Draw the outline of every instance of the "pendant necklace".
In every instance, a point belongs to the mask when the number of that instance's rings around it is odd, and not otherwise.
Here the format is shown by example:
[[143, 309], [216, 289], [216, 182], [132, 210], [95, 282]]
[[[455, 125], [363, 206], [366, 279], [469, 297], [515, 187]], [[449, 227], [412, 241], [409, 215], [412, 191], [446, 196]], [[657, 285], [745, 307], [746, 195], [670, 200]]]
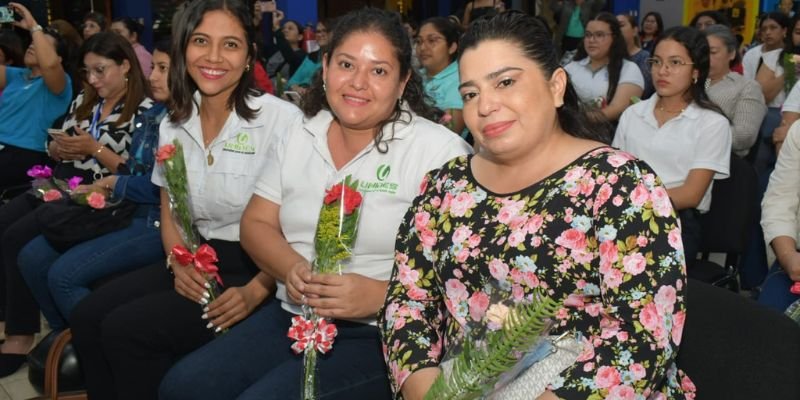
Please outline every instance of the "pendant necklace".
[[209, 143], [213, 141], [213, 139], [207, 141], [204, 139], [205, 146], [207, 151], [207, 165], [209, 166], [213, 165], [214, 161], [214, 157], [211, 153], [211, 149], [209, 145]]

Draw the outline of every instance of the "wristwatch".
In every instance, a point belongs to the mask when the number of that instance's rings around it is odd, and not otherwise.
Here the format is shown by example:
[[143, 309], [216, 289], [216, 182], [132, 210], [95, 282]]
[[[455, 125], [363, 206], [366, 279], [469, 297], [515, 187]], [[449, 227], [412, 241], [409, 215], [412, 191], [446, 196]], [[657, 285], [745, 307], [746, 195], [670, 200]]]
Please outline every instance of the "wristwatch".
[[39, 31], [43, 31], [43, 27], [39, 24], [37, 24], [30, 29], [30, 33], [32, 34]]

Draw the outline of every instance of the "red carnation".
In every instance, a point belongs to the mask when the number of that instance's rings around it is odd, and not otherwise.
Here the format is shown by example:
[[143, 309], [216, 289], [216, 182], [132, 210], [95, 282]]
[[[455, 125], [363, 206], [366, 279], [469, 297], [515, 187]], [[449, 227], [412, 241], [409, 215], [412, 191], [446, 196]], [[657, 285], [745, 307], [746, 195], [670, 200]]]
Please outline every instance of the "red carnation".
[[156, 159], [159, 164], [171, 158], [174, 154], [176, 150], [175, 145], [171, 144], [166, 144], [159, 148], [156, 155]]

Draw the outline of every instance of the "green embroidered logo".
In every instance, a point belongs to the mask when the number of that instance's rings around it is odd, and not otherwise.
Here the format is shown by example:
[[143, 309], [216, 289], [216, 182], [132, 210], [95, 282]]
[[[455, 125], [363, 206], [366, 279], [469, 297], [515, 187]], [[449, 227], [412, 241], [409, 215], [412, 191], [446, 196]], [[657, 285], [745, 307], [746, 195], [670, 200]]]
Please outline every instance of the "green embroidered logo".
[[255, 146], [252, 144], [251, 139], [249, 134], [245, 132], [241, 132], [236, 135], [235, 140], [227, 142], [224, 146], [223, 151], [225, 151], [243, 154], [255, 154]]
[[387, 178], [389, 174], [391, 169], [390, 165], [386, 164], [383, 164], [378, 167], [376, 172], [376, 176], [379, 181], [383, 181]]

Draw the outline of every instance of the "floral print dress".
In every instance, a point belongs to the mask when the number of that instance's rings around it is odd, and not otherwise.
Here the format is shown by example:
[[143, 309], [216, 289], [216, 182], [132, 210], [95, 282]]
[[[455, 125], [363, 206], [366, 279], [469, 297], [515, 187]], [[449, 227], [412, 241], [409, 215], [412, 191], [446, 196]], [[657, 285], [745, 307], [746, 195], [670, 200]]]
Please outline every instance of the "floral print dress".
[[534, 289], [543, 290], [551, 297], [564, 300], [564, 307], [557, 312], [552, 335], [571, 330], [580, 334], [585, 348], [577, 361], [548, 386], [562, 399], [651, 399], [694, 398], [694, 384], [674, 365], [685, 319], [685, 266], [679, 225], [665, 188], [647, 165], [628, 154], [605, 146], [588, 152], [554, 174], [519, 192], [500, 195], [483, 188], [470, 173], [470, 157], [457, 158], [427, 176], [399, 231], [393, 273], [389, 283], [388, 296], [379, 320], [393, 391], [398, 395], [405, 378], [419, 369], [438, 366], [449, 344], [461, 337], [465, 326], [483, 323], [491, 299], [499, 293], [515, 302], [530, 302]]

